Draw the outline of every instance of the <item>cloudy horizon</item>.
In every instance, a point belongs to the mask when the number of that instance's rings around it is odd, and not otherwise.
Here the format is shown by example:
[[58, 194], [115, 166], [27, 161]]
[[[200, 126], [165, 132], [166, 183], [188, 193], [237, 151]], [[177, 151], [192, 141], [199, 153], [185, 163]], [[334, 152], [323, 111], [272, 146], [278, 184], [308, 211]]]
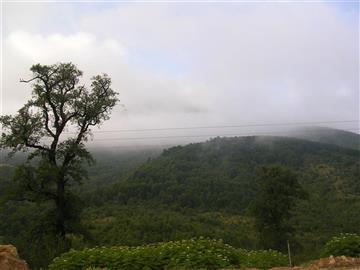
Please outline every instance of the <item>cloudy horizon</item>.
[[[145, 137], [188, 136], [188, 141], [200, 140], [198, 136], [271, 132], [275, 133], [281, 131], [276, 124], [323, 122], [318, 125], [335, 127], [355, 132], [359, 129], [359, 2], [336, 3], [323, 1], [311, 2], [216, 3], [196, 2], [189, 3], [171, 2], [128, 2], [71, 3], [27, 3], [3, 2], [2, 114], [14, 114], [31, 96], [31, 86], [19, 83], [19, 78], [30, 78], [29, 68], [35, 63], [50, 64], [61, 62], [74, 62], [84, 73], [83, 82], [87, 83], [93, 75], [106, 73], [112, 78], [114, 90], [118, 91], [121, 102], [100, 130], [133, 130], [133, 131], [95, 133], [95, 138], [99, 143], [114, 140], [126, 142], [128, 137], [140, 141]], [[254, 124], [273, 124], [271, 128], [264, 126], [245, 126]], [[175, 129], [183, 127], [207, 127], [202, 129]]]

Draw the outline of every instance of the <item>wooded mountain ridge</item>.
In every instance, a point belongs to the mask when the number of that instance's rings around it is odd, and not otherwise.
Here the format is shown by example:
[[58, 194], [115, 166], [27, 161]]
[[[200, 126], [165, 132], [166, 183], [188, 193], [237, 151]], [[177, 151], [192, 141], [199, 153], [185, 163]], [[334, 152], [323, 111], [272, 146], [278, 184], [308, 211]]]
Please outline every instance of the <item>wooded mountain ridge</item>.
[[[331, 130], [330, 135], [318, 136], [311, 139], [319, 142], [287, 137], [257, 136], [222, 138], [214, 138], [205, 142], [173, 147], [163, 150], [157, 148], [120, 153], [97, 150], [92, 153], [98, 162], [88, 169], [89, 179], [81, 185], [72, 187], [73, 192], [79, 196], [72, 206], [82, 208], [81, 222], [82, 226], [76, 234], [70, 236], [74, 248], [99, 245], [139, 245], [155, 242], [186, 239], [201, 236], [224, 239], [225, 242], [238, 247], [253, 249], [261, 248], [255, 228], [252, 213], [253, 202], [259, 190], [258, 179], [260, 167], [268, 165], [280, 165], [288, 168], [295, 173], [299, 182], [307, 194], [306, 198], [298, 201], [292, 212], [292, 218], [288, 221], [294, 229], [291, 240], [298, 261], [318, 256], [320, 247], [334, 235], [344, 232], [359, 233], [360, 213], [360, 152], [356, 145], [360, 138], [358, 134]], [[54, 254], [50, 253], [53, 240], [38, 236], [48, 227], [46, 215], [51, 205], [10, 201], [4, 202], [11, 192], [13, 166], [0, 166], [0, 197], [3, 202], [0, 206], [0, 240], [15, 244], [24, 258], [34, 266], [46, 266]]]

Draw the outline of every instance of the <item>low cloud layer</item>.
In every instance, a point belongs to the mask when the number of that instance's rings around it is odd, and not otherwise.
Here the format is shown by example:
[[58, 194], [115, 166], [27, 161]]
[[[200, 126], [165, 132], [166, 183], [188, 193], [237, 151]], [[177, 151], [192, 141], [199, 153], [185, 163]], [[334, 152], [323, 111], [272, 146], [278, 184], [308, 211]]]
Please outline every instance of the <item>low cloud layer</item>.
[[[226, 3], [208, 4], [185, 3], [109, 4], [61, 3], [55, 4], [5, 3], [2, 102], [3, 113], [14, 113], [30, 96], [29, 86], [20, 84], [18, 79], [30, 76], [28, 69], [34, 63], [50, 64], [61, 61], [71, 61], [84, 71], [84, 82], [97, 73], [108, 73], [113, 79], [113, 88], [119, 90], [122, 106], [118, 106], [110, 120], [102, 129], [141, 129], [169, 127], [228, 125], [254, 123], [308, 122], [317, 121], [354, 120], [359, 118], [359, 14], [355, 3], [344, 6], [317, 2], [319, 3], [275, 3], [264, 4]], [[358, 128], [358, 123], [345, 123], [338, 127], [353, 129]], [[151, 132], [151, 136], [169, 135], [169, 132]], [[193, 131], [177, 132], [171, 135], [193, 134]], [[213, 130], [218, 134], [229, 132], [229, 130]], [[112, 134], [115, 138], [126, 135]]]

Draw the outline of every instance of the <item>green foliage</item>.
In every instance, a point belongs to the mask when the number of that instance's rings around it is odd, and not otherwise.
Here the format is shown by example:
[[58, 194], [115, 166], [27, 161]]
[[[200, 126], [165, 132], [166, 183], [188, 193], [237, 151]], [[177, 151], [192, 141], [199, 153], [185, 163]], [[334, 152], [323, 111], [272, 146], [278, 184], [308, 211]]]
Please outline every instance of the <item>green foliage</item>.
[[[329, 195], [334, 194], [338, 191], [335, 187], [345, 188], [345, 192], [352, 195], [360, 194], [360, 185], [356, 178], [359, 174], [359, 151], [339, 148], [334, 146], [287, 138], [244, 137], [246, 138], [217, 138], [204, 143], [175, 147], [165, 150], [161, 156], [151, 160], [140, 166], [126, 177], [122, 178], [114, 185], [101, 190], [102, 195], [106, 196], [107, 200], [119, 204], [154, 202], [160, 204], [174, 205], [185, 208], [235, 212], [245, 214], [258, 189], [255, 179], [257, 178], [257, 169], [262, 166], [280, 164], [289, 168], [299, 176], [299, 181], [306, 191], [318, 191], [328, 185]], [[324, 176], [318, 181], [313, 181], [313, 167], [323, 164], [335, 168], [335, 172], [341, 173], [341, 183], [330, 182]]]
[[196, 240], [185, 240], [174, 242], [170, 242], [160, 245], [160, 255], [167, 263], [165, 268], [172, 269], [217, 269], [226, 267], [237, 263], [237, 259], [235, 253], [235, 249], [221, 241], [216, 240], [202, 239], [201, 238]]
[[253, 203], [253, 211], [256, 221], [256, 225], [260, 235], [260, 239], [263, 247], [268, 248], [284, 249], [286, 241], [293, 229], [289, 223], [291, 215], [290, 211], [295, 204], [296, 199], [302, 197], [304, 192], [298, 182], [295, 174], [287, 168], [279, 166], [268, 166], [266, 167], [262, 167], [262, 170], [259, 182], [259, 190]]
[[102, 246], [125, 245], [140, 245], [157, 242], [186, 239], [202, 236], [218, 239], [224, 239], [225, 242], [237, 247], [242, 247], [253, 249], [257, 247], [257, 235], [254, 229], [254, 223], [252, 218], [240, 216], [240, 215], [218, 212], [203, 212], [192, 209], [172, 208], [168, 206], [154, 206], [132, 205], [122, 206], [108, 205], [98, 208], [88, 208], [83, 212], [82, 219], [84, 223], [94, 240], [97, 240], [93, 244]]
[[[79, 220], [82, 204], [78, 197], [71, 190], [71, 186], [75, 183], [79, 183], [88, 178], [83, 164], [92, 164], [93, 160], [84, 143], [91, 134], [91, 127], [99, 126], [108, 119], [111, 111], [118, 101], [117, 94], [111, 87], [111, 80], [106, 74], [95, 76], [91, 79], [91, 84], [88, 88], [80, 82], [83, 73], [73, 63], [59, 63], [52, 65], [46, 65], [36, 64], [31, 67], [33, 77], [28, 80], [19, 80], [25, 83], [32, 83], [32, 95], [30, 100], [13, 115], [4, 115], [0, 116], [2, 131], [0, 138], [0, 149], [10, 149], [10, 155], [20, 152], [31, 151], [27, 156], [27, 161], [16, 168], [13, 181], [5, 183], [0, 179], [0, 186], [11, 187], [11, 197], [7, 193], [6, 200], [16, 200], [35, 203], [30, 206], [43, 214], [39, 219], [25, 220], [25, 231], [4, 228], [9, 231], [4, 240], [11, 242], [19, 242], [21, 248], [26, 240], [37, 245], [25, 251], [21, 250], [34, 266], [41, 266], [47, 261], [70, 247], [66, 238], [66, 233], [78, 233], [83, 230]], [[74, 134], [65, 138], [61, 135], [68, 129], [75, 130]], [[8, 204], [2, 208], [7, 211]], [[9, 223], [3, 227], [13, 225]]]
[[65, 240], [59, 235], [40, 233], [35, 233], [32, 235], [27, 235], [27, 238], [25, 238], [26, 243], [20, 243], [20, 248], [24, 252], [20, 253], [22, 259], [23, 258], [32, 263], [34, 267], [31, 269], [43, 269], [47, 267], [51, 261], [51, 259], [65, 252], [69, 249], [69, 243], [66, 238]]
[[72, 250], [54, 259], [52, 263], [49, 267], [49, 270], [60, 270], [64, 269], [71, 270], [78, 270], [90, 267], [105, 267], [109, 269], [136, 270], [141, 269], [217, 269], [227, 267], [238, 263], [235, 249], [219, 240], [213, 240], [200, 238], [198, 239], [184, 240], [137, 247], [125, 247], [97, 248], [85, 249], [81, 251]]
[[[10, 148], [12, 154], [21, 151], [33, 151], [28, 155], [26, 164], [19, 165], [14, 176], [15, 180], [13, 184], [16, 188], [16, 198], [11, 199], [40, 203], [47, 201], [53, 202], [54, 210], [51, 219], [55, 235], [59, 235], [64, 239], [67, 232], [74, 232], [79, 214], [78, 208], [73, 212], [73, 200], [76, 196], [69, 191], [71, 184], [78, 183], [87, 178], [86, 171], [83, 167], [84, 163], [92, 164], [93, 160], [91, 155], [87, 150], [84, 143], [91, 134], [91, 127], [100, 125], [109, 118], [109, 114], [118, 101], [117, 94], [111, 87], [111, 80], [106, 74], [94, 76], [91, 80], [91, 86], [88, 88], [79, 83], [82, 73], [73, 63], [60, 63], [53, 65], [46, 65], [36, 64], [31, 67], [33, 77], [29, 80], [21, 80], [21, 82], [28, 83], [32, 82], [32, 97], [14, 116], [10, 115], [0, 116], [0, 123], [2, 127], [2, 133], [0, 139], [0, 149]], [[77, 131], [73, 135], [64, 139], [62, 134], [70, 127]]]
[[356, 234], [345, 233], [334, 237], [328, 242], [326, 244], [323, 248], [322, 253], [321, 252], [322, 257], [327, 257], [331, 255], [336, 256], [343, 256], [341, 255], [352, 257], [360, 257], [360, 236]]
[[54, 259], [52, 263], [49, 267], [49, 270], [60, 270], [65, 269], [69, 270], [92, 269], [104, 268], [111, 270], [119, 269], [123, 270], [130, 269], [137, 270], [151, 269], [155, 270], [174, 269], [223, 269], [237, 267], [241, 267], [267, 269], [277, 266], [285, 266], [287, 263], [287, 256], [275, 250], [268, 250], [248, 251], [244, 249], [236, 249], [226, 244], [219, 240], [214, 240], [203, 238], [186, 240], [173, 241], [137, 247], [106, 247], [86, 249], [79, 251], [72, 250]]
[[[221, 239], [232, 246], [255, 250], [261, 248], [258, 233], [254, 226], [254, 218], [249, 215], [252, 202], [259, 189], [256, 179], [259, 167], [271, 164], [282, 164], [295, 173], [301, 186], [309, 195], [305, 200], [297, 202], [290, 212], [289, 226], [293, 228], [290, 240], [295, 256], [295, 262], [300, 263], [306, 260], [318, 258], [321, 248], [331, 236], [346, 232], [360, 233], [360, 188], [359, 151], [345, 149], [329, 145], [288, 138], [258, 137], [245, 138], [219, 138], [203, 143], [170, 148], [157, 158], [159, 151], [132, 150], [128, 153], [104, 150], [92, 153], [98, 162], [88, 170], [90, 179], [81, 185], [68, 185], [68, 192], [81, 196], [81, 201], [70, 198], [69, 208], [81, 210], [83, 203], [86, 208], [78, 222], [87, 229], [67, 236], [73, 248], [80, 249], [85, 247], [104, 246], [139, 246], [155, 242], [174, 241], [202, 236]], [[5, 243], [11, 243], [17, 246], [21, 256], [28, 261], [32, 269], [43, 267], [58, 253], [56, 245], [51, 245], [51, 236], [40, 238], [38, 232], [49, 233], [49, 229], [52, 225], [45, 221], [53, 217], [53, 204], [44, 201], [40, 203], [18, 202], [9, 202], [0, 206], [0, 233]], [[0, 166], [0, 199], [9, 194], [6, 187], [13, 184], [12, 178], [13, 168]], [[51, 253], [40, 247], [41, 239], [49, 244], [43, 245], [55, 250]], [[24, 159], [12, 160], [10, 165], [18, 165]], [[33, 182], [33, 187], [41, 187], [40, 182]], [[38, 243], [40, 248], [35, 248]]]
[[53, 221], [50, 216], [52, 207], [47, 203], [39, 205], [28, 202], [22, 202], [10, 201], [0, 206], [0, 231], [3, 236], [2, 244], [12, 244], [17, 248], [22, 259], [24, 259], [31, 265], [31, 269], [45, 268], [53, 258], [68, 250], [70, 242], [66, 239], [62, 239], [59, 235], [54, 234], [53, 227], [51, 224]]
[[240, 258], [243, 258], [244, 263], [241, 265], [249, 268], [268, 269], [274, 267], [284, 266], [288, 265], [288, 261], [287, 256], [282, 253], [278, 251], [272, 250], [258, 250], [254, 251], [250, 251], [244, 254], [243, 250], [240, 253]]

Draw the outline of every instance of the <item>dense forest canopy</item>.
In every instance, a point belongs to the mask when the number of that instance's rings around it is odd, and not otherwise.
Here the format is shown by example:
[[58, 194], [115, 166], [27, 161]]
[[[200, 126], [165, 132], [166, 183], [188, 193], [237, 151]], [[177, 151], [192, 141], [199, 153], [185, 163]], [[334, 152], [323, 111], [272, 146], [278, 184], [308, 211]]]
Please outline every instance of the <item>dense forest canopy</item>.
[[[301, 187], [306, 193], [305, 197], [297, 199], [291, 210], [291, 217], [287, 222], [294, 229], [288, 236], [297, 261], [317, 257], [323, 244], [332, 236], [342, 232], [360, 233], [359, 225], [360, 219], [360, 163], [358, 150], [325, 143], [285, 137], [253, 136], [251, 137], [215, 138], [205, 142], [173, 147], [162, 151], [156, 148], [118, 153], [97, 150], [92, 152], [98, 164], [88, 168], [90, 180], [79, 187], [73, 186], [74, 191], [81, 199], [75, 203], [84, 208], [81, 218], [84, 230], [80, 233], [68, 235], [73, 247], [80, 248], [87, 246], [138, 245], [162, 241], [186, 239], [197, 236], [205, 236], [222, 239], [233, 246], [254, 249], [263, 248], [256, 225], [253, 209], [254, 200], [259, 193], [258, 180], [263, 166], [280, 165], [295, 174]], [[0, 208], [0, 240], [15, 244], [26, 259], [35, 267], [47, 265], [50, 259], [56, 255], [54, 240], [41, 233], [47, 225], [46, 212], [48, 205], [9, 201], [5, 200], [11, 192], [11, 176], [13, 169], [11, 162], [1, 166], [0, 194], [2, 201]], [[338, 141], [344, 141], [344, 137], [339, 136]]]

